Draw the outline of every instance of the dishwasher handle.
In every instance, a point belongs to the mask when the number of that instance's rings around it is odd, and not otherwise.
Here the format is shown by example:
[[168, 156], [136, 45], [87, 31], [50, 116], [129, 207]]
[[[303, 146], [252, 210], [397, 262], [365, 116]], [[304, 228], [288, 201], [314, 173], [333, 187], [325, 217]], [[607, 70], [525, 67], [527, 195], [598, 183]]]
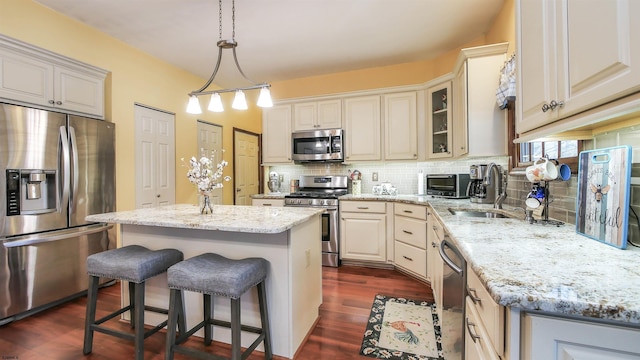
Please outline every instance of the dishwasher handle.
[[446, 235], [445, 239], [441, 241], [439, 248], [439, 252], [440, 256], [445, 263], [458, 275], [462, 276], [465, 270], [457, 264], [445, 254], [445, 246], [449, 247], [453, 251], [461, 258], [463, 258], [456, 249], [450, 244], [446, 240]]

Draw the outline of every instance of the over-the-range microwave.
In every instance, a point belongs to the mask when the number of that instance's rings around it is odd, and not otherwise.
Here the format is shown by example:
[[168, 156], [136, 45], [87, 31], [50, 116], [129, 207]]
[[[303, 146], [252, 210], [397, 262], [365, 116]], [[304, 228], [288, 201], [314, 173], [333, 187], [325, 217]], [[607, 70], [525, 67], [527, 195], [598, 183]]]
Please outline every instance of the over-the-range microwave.
[[340, 162], [344, 161], [343, 143], [343, 129], [326, 129], [324, 130], [317, 130], [301, 131], [292, 133], [292, 157], [295, 162]]
[[470, 180], [470, 176], [469, 173], [464, 173], [460, 174], [426, 174], [426, 191], [427, 195], [440, 196], [450, 198], [468, 198], [468, 188]]

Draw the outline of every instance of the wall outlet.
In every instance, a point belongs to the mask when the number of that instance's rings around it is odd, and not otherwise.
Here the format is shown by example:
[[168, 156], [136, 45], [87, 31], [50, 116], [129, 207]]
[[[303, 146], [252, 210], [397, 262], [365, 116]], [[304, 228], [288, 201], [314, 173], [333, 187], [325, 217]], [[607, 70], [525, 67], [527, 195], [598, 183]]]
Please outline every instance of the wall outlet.
[[310, 249], [306, 249], [305, 252], [306, 267], [308, 268], [310, 265]]
[[282, 183], [284, 182], [284, 176], [283, 174], [279, 174], [279, 182]]
[[372, 181], [378, 181], [378, 172], [373, 172], [372, 175]]

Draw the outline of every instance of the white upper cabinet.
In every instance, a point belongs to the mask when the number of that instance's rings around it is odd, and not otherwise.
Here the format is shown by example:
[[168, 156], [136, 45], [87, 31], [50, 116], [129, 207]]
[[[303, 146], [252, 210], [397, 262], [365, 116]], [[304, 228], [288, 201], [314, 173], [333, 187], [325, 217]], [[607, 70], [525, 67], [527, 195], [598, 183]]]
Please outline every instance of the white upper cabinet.
[[500, 77], [500, 69], [504, 64], [508, 43], [491, 45], [462, 49], [456, 63], [453, 96], [454, 106], [452, 110], [454, 115], [453, 134], [453, 157], [459, 157], [463, 155], [476, 156], [501, 156], [507, 154], [507, 126], [506, 111], [500, 109], [497, 104], [495, 93]]
[[6, 37], [0, 37], [0, 98], [16, 103], [56, 109], [100, 118], [104, 118], [104, 82], [107, 72], [103, 70], [50, 52]]
[[294, 108], [293, 131], [324, 129], [342, 128], [342, 103], [341, 99], [334, 99], [332, 100], [318, 101], [299, 103], [293, 104]]
[[451, 149], [452, 147], [452, 109], [446, 104], [451, 104], [451, 87], [452, 82], [449, 80], [439, 84], [435, 85], [427, 89], [426, 99], [427, 107], [427, 158], [449, 158], [453, 156]]
[[640, 24], [637, 20], [640, 16], [640, 1], [630, 0], [560, 0], [538, 1], [518, 0], [516, 14], [518, 45], [518, 83], [516, 129], [519, 134], [526, 132], [590, 109], [640, 90]]
[[267, 108], [263, 109], [263, 126], [262, 149], [262, 160], [263, 164], [279, 164], [292, 162], [291, 152], [292, 148], [291, 139], [291, 105], [276, 105], [271, 108]]
[[417, 120], [416, 91], [407, 92], [384, 95], [384, 123], [385, 135], [384, 158], [387, 160], [414, 160], [418, 158], [417, 149]]
[[375, 95], [373, 96], [368, 96], [348, 98], [344, 99], [345, 113], [345, 126], [344, 143], [346, 155], [344, 161], [377, 160], [381, 160], [381, 119], [380, 96]]

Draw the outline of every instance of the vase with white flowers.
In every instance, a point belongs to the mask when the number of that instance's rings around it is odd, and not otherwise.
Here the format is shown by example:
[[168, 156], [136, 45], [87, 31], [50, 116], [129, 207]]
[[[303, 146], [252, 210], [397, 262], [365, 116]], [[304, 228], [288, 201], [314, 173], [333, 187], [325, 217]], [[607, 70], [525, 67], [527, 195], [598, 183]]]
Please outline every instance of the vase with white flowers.
[[196, 186], [201, 197], [200, 206], [200, 214], [210, 214], [213, 210], [210, 200], [210, 196], [213, 190], [223, 187], [223, 181], [227, 182], [231, 180], [231, 176], [223, 176], [223, 170], [228, 165], [228, 161], [222, 160], [216, 164], [214, 160], [217, 151], [213, 150], [210, 157], [202, 155], [199, 160], [195, 156], [190, 159], [188, 166], [187, 177], [189, 181]]

